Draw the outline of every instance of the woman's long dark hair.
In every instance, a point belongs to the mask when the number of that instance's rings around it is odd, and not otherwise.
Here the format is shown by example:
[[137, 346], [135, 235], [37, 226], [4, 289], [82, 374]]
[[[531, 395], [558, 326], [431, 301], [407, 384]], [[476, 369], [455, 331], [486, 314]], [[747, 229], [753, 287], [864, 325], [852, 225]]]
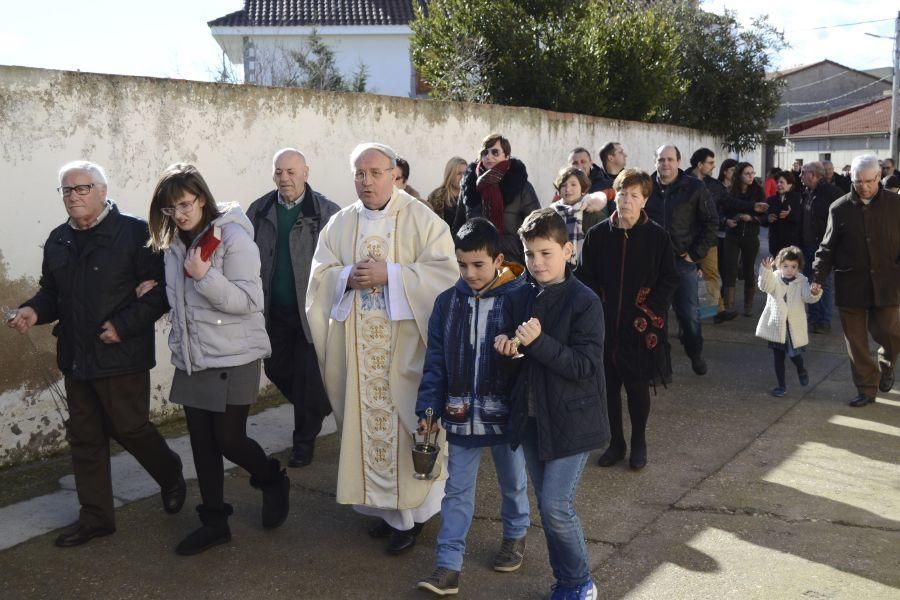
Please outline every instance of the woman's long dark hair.
[[728, 158], [721, 163], [719, 173], [717, 178], [719, 182], [724, 184], [725, 175], [726, 171], [732, 167], [734, 167], [739, 163], [734, 159]]
[[187, 193], [195, 196], [205, 202], [199, 228], [203, 228], [222, 214], [219, 210], [206, 182], [195, 166], [187, 163], [176, 163], [166, 168], [160, 177], [152, 197], [148, 218], [150, 234], [149, 246], [157, 251], [168, 248], [178, 231], [174, 219], [163, 214], [161, 209], [171, 207]]
[[730, 193], [734, 196], [747, 193], [754, 194], [755, 192], [754, 188], [758, 189], [757, 195], [761, 194], [764, 198], [764, 193], [763, 189], [755, 179], [746, 189], [742, 189], [742, 172], [748, 168], [753, 168], [752, 164], [745, 162], [739, 162], [736, 166], [732, 179], [732, 183]]

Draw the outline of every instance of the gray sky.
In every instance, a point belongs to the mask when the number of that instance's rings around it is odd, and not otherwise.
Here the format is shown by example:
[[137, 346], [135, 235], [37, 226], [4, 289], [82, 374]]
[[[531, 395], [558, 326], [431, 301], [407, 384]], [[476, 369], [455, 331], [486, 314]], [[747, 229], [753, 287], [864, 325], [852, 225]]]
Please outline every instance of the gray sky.
[[[207, 80], [221, 59], [221, 54], [206, 25], [207, 21], [242, 8], [243, 0], [154, 0], [150, 1], [96, 0], [81, 3], [70, 0], [4, 2], [3, 17], [0, 21], [0, 64], [98, 72]], [[893, 20], [900, 5], [899, 0], [753, 0], [704, 0], [701, 6], [716, 13], [728, 8], [737, 11], [740, 19], [746, 22], [754, 16], [768, 14], [771, 23], [784, 30], [792, 46], [776, 58], [776, 67], [786, 68], [827, 58], [854, 68], [865, 69], [890, 65], [891, 41], [864, 36], [864, 32], [893, 36]], [[840, 24], [878, 19], [885, 21], [848, 27], [832, 27]]]

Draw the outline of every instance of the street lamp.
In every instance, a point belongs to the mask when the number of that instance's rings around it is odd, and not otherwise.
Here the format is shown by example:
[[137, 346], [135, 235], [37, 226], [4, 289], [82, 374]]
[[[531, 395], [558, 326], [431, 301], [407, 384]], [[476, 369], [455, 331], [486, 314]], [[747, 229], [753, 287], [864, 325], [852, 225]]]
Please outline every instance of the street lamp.
[[897, 138], [898, 122], [898, 95], [900, 95], [900, 64], [900, 10], [895, 21], [895, 35], [893, 38], [888, 36], [878, 35], [866, 32], [865, 35], [876, 38], [889, 39], [893, 40], [892, 80], [893, 78], [890, 129], [890, 156], [896, 165], [898, 161], [898, 142]]

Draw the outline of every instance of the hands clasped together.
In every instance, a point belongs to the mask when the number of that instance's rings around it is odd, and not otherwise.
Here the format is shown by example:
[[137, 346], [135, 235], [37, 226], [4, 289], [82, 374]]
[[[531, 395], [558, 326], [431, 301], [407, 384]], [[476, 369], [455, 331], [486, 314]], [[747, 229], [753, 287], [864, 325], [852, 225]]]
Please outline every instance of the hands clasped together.
[[387, 284], [388, 280], [387, 262], [383, 260], [376, 260], [371, 257], [367, 259], [356, 263], [352, 266], [348, 280], [347, 286], [351, 289], [361, 289], [381, 287]]

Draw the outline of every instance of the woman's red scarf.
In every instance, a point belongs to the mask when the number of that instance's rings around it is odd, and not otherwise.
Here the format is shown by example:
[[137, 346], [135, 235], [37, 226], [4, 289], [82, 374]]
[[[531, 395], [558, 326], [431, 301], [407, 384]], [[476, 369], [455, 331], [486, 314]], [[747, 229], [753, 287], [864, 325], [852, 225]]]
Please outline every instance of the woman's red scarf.
[[510, 168], [510, 160], [503, 160], [490, 169], [486, 169], [480, 160], [476, 167], [476, 188], [481, 196], [484, 216], [493, 224], [502, 235], [504, 226], [503, 222], [504, 208], [503, 196], [499, 185], [503, 178]]

